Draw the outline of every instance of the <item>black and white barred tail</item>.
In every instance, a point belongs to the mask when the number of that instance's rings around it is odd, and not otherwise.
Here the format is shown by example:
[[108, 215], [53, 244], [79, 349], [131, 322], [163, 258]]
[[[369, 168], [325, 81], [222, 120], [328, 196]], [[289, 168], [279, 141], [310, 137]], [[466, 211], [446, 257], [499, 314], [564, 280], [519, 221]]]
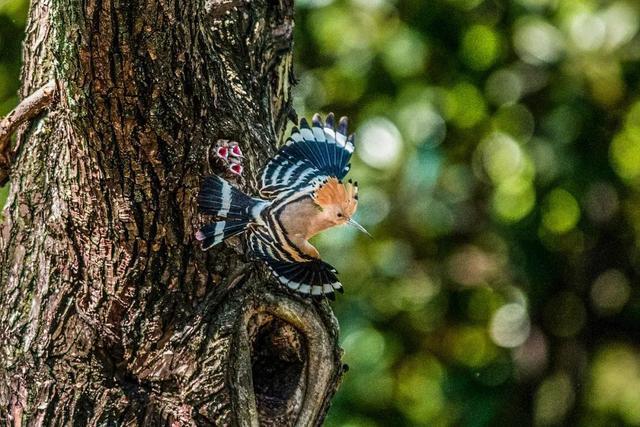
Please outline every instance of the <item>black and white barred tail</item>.
[[215, 175], [205, 178], [201, 191], [198, 196], [198, 205], [203, 213], [226, 219], [205, 225], [196, 233], [196, 238], [201, 241], [204, 249], [208, 249], [220, 243], [229, 238], [244, 232], [251, 221], [260, 221], [260, 214], [268, 202], [250, 197], [232, 186], [227, 181]]

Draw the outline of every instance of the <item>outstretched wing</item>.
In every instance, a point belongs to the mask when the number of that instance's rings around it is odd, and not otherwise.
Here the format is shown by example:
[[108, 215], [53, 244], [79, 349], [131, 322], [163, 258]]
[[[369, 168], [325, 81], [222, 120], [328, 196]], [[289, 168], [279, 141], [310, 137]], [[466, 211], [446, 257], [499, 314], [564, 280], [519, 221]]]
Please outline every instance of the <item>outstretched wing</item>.
[[342, 293], [344, 289], [336, 276], [336, 270], [329, 264], [319, 259], [305, 256], [302, 262], [294, 260], [290, 255], [278, 248], [268, 233], [264, 233], [259, 230], [254, 230], [249, 235], [249, 245], [251, 253], [257, 258], [263, 260], [281, 283], [293, 290], [306, 295], [321, 296], [323, 295], [331, 299], [335, 298], [334, 294], [336, 291]]
[[271, 198], [284, 192], [295, 191], [308, 186], [313, 183], [317, 184], [329, 177], [335, 177], [340, 180], [346, 175], [350, 167], [349, 161], [354, 150], [354, 135], [347, 136], [347, 129], [348, 121], [346, 117], [341, 118], [336, 130], [334, 126], [334, 117], [331, 112], [323, 123], [319, 114], [313, 116], [311, 128], [305, 118], [300, 119], [300, 127], [294, 127], [290, 136], [278, 152], [266, 165], [261, 175], [262, 185], [260, 196]]

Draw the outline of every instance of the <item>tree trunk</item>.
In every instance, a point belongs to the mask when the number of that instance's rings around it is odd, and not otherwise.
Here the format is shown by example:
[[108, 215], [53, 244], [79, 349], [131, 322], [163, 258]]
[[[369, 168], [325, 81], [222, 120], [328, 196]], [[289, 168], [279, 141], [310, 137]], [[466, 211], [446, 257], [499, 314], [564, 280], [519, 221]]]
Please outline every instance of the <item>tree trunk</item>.
[[220, 140], [238, 140], [245, 155], [243, 177], [235, 182], [247, 192], [255, 192], [257, 171], [275, 149], [290, 109], [289, 89], [292, 82], [293, 0], [144, 0], [128, 2], [117, 0], [32, 0], [24, 50], [22, 98], [54, 79], [58, 96], [48, 109], [22, 127], [12, 148], [11, 188], [0, 236], [0, 419], [8, 425], [152, 425], [320, 425], [342, 374], [337, 323], [327, 303], [298, 298], [273, 281], [261, 264], [250, 262], [243, 254], [240, 240], [204, 253], [193, 236], [207, 219], [198, 214], [195, 199], [203, 176], [213, 173], [224, 174], [225, 168], [210, 159], [210, 149]]

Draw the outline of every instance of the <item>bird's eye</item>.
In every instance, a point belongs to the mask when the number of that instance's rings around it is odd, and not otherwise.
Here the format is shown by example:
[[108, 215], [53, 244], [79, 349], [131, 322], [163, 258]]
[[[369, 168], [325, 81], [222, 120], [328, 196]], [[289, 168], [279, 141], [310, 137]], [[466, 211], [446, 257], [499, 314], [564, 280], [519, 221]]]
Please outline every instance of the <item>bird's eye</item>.
[[341, 217], [342, 219], [343, 215], [342, 213], [338, 213], [337, 215], [340, 219]]

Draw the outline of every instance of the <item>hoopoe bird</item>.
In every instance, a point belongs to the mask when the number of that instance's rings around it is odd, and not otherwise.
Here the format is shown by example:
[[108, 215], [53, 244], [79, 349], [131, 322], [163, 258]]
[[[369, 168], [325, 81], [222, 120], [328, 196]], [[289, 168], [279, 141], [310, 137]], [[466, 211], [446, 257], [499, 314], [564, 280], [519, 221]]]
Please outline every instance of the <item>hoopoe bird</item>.
[[218, 221], [205, 225], [195, 236], [206, 250], [233, 236], [246, 232], [248, 255], [265, 262], [276, 278], [289, 288], [302, 294], [327, 297], [333, 300], [335, 291], [343, 293], [343, 287], [336, 275], [337, 271], [329, 264], [321, 260], [318, 251], [309, 241], [311, 237], [324, 230], [338, 225], [349, 224], [368, 234], [366, 230], [353, 219], [358, 203], [358, 188], [357, 183], [341, 182], [350, 168], [350, 159], [354, 149], [354, 135], [347, 136], [347, 117], [341, 118], [335, 130], [333, 114], [329, 114], [324, 124], [317, 113], [312, 120], [312, 126], [303, 118], [277, 153], [266, 165], [261, 174], [260, 197], [252, 197], [235, 188], [225, 180], [215, 175], [205, 178], [198, 200], [199, 207], [203, 213], [217, 217]]

